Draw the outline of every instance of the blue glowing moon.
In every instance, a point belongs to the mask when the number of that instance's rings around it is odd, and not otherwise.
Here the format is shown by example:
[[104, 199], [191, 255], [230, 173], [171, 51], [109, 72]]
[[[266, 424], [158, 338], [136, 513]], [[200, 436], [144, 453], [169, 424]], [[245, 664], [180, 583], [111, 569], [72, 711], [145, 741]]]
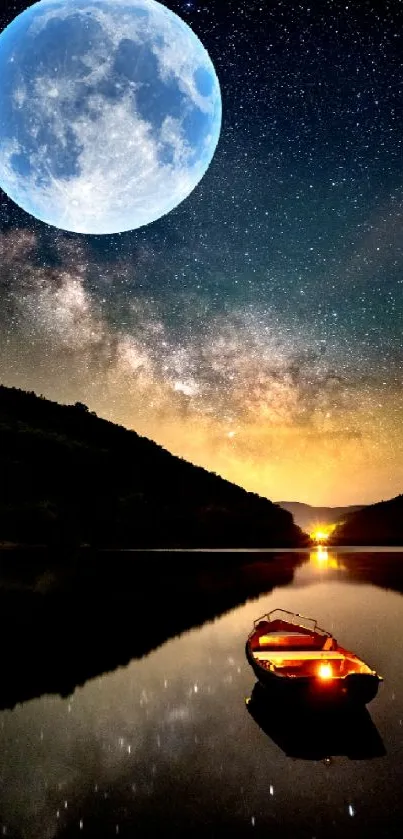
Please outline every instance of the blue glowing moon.
[[88, 234], [110, 234], [143, 227], [171, 211], [191, 193], [210, 166], [220, 135], [222, 111], [220, 87], [211, 59], [197, 36], [180, 18], [155, 0], [41, 0], [18, 16], [0, 36], [0, 186], [19, 206], [40, 220], [65, 230]]

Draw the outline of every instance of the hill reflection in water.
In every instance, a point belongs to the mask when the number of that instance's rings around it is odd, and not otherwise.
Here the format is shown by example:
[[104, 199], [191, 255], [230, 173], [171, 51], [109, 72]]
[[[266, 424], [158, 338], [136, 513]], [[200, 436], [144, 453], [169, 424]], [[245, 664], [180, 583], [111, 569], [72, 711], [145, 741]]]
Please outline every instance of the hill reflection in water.
[[309, 564], [312, 569], [326, 573], [327, 577], [337, 577], [342, 578], [344, 582], [361, 583], [369, 583], [387, 590], [403, 593], [403, 548], [378, 548], [372, 551], [365, 549], [352, 549], [344, 548], [340, 550], [319, 546], [309, 552]]
[[250, 599], [279, 586], [286, 586], [292, 582], [295, 569], [306, 561], [306, 555], [296, 552], [274, 553], [226, 552], [84, 552], [61, 565], [46, 553], [3, 551], [1, 555], [0, 629], [7, 640], [0, 653], [2, 676], [0, 688], [0, 709], [11, 708], [17, 703], [48, 693], [55, 693], [66, 696], [88, 680], [146, 655], [170, 639], [217, 617]]

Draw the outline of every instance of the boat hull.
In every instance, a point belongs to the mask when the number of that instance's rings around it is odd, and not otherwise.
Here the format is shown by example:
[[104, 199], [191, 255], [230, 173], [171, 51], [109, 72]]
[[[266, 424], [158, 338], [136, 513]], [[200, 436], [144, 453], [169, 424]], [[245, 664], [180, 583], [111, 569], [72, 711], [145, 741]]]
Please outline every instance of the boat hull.
[[374, 699], [377, 694], [380, 680], [376, 674], [351, 674], [342, 678], [335, 678], [323, 681], [313, 676], [290, 677], [282, 676], [268, 670], [259, 664], [254, 657], [248, 643], [246, 643], [246, 657], [261, 685], [276, 699], [306, 701], [312, 703], [328, 704], [337, 703], [347, 703], [355, 705], [365, 705]]

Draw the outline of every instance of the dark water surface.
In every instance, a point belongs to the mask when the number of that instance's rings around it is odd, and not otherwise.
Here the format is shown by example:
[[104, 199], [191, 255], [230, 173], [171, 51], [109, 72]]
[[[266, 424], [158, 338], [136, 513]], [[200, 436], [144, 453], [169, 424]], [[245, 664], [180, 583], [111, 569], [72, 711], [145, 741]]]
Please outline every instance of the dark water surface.
[[[61, 598], [58, 608], [50, 607], [52, 584], [45, 574], [34, 584], [46, 614], [27, 598], [23, 639], [19, 633], [21, 601], [14, 598], [2, 630], [1, 676], [0, 706], [17, 705], [0, 713], [0, 834], [12, 837], [125, 836], [257, 836], [317, 839], [328, 837], [402, 836], [403, 813], [403, 554], [396, 551], [329, 552], [210, 556], [205, 568], [202, 560], [195, 576], [169, 572], [170, 555], [152, 561], [152, 574], [133, 591], [120, 592], [115, 603], [95, 589], [89, 573], [81, 603]], [[255, 705], [257, 722], [244, 701], [252, 694], [256, 682], [243, 650], [253, 619], [277, 606], [314, 617], [345, 646], [353, 650], [385, 677], [376, 699], [355, 718], [343, 720], [321, 714], [303, 715], [297, 707], [289, 726], [282, 710]], [[28, 699], [43, 690], [64, 691], [57, 683], [64, 676], [73, 693], [68, 698], [50, 694]], [[3, 582], [3, 604], [10, 603], [12, 584]], [[101, 669], [118, 668], [101, 676]], [[127, 666], [118, 665], [137, 655]], [[99, 594], [101, 607], [94, 608]]]

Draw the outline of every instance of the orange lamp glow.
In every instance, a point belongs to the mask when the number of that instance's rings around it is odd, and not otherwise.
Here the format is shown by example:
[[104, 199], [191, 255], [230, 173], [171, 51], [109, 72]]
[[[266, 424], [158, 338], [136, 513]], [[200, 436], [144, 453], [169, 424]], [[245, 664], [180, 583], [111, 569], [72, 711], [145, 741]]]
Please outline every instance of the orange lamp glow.
[[335, 530], [336, 525], [332, 524], [326, 525], [317, 525], [312, 528], [310, 535], [311, 540], [317, 544], [320, 544], [327, 541]]
[[323, 530], [317, 530], [313, 532], [313, 537], [316, 542], [320, 542], [325, 541], [329, 538], [329, 533], [328, 533]]
[[328, 663], [324, 663], [319, 666], [318, 671], [318, 675], [320, 679], [324, 680], [328, 680], [332, 678], [333, 674], [331, 665]]

